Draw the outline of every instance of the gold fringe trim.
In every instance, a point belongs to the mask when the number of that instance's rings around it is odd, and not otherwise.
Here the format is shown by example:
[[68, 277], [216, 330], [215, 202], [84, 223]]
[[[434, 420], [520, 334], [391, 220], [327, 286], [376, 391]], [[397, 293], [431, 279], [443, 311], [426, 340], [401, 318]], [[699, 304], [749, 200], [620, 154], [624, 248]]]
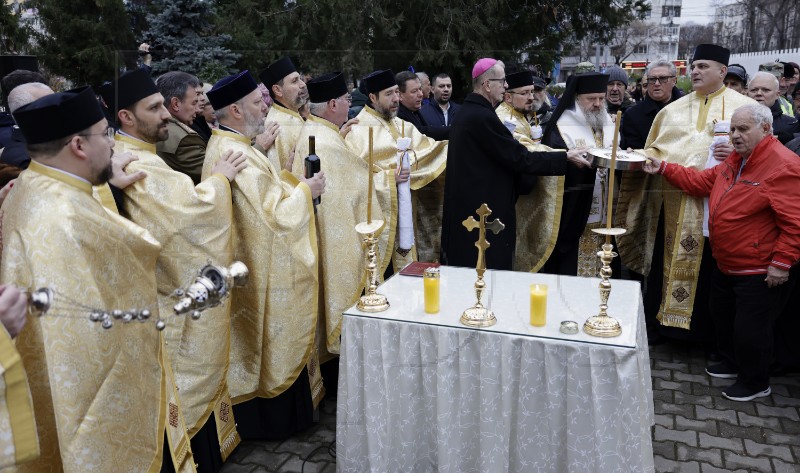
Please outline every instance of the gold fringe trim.
[[233, 451], [241, 442], [241, 438], [237, 431], [233, 430], [220, 444], [220, 451], [223, 462], [226, 461], [229, 456]]
[[658, 314], [658, 319], [662, 325], [670, 327], [675, 327], [690, 330], [691, 317], [685, 315], [675, 314], [667, 314], [662, 312]]

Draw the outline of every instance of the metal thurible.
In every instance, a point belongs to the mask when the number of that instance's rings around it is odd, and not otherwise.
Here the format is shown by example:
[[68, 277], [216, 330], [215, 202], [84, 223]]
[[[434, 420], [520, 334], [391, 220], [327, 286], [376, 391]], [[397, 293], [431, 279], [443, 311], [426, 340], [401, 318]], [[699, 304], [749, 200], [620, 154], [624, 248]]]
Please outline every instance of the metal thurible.
[[185, 289], [178, 289], [172, 294], [180, 300], [173, 306], [173, 310], [176, 315], [190, 314], [193, 320], [197, 320], [203, 310], [220, 305], [225, 298], [229, 296], [233, 287], [242, 287], [247, 282], [249, 271], [243, 263], [236, 261], [228, 267], [218, 266], [210, 264], [203, 267], [193, 282]]

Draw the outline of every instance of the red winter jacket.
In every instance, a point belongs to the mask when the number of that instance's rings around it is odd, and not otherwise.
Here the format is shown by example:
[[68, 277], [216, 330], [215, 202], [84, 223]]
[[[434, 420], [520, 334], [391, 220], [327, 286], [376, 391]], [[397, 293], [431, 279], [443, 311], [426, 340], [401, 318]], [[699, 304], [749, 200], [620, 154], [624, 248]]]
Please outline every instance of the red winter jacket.
[[781, 144], [777, 139], [770, 135], [757, 144], [751, 155], [742, 168], [742, 156], [735, 151], [716, 167], [700, 171], [669, 163], [663, 164], [660, 171], [671, 184], [696, 197], [709, 197], [709, 232], [712, 252], [721, 271], [731, 275], [765, 274], [769, 265], [787, 271], [800, 260], [800, 158]]

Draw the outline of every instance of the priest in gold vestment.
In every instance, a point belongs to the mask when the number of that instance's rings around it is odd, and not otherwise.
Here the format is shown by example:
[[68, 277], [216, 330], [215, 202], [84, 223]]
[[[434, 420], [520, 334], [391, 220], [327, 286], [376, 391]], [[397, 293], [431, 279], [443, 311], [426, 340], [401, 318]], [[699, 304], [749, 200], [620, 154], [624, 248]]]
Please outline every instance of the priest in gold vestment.
[[[124, 189], [123, 212], [134, 222], [150, 231], [162, 244], [162, 251], [157, 261], [157, 278], [160, 313], [171, 314], [176, 300], [172, 295], [175, 289], [186, 286], [205, 262], [225, 266], [231, 265], [233, 252], [231, 225], [232, 213], [230, 184], [240, 169], [246, 166], [244, 157], [227, 155], [216, 166], [211, 176], [196, 186], [189, 176], [172, 169], [156, 153], [156, 143], [167, 138], [169, 113], [163, 104], [163, 97], [145, 69], [138, 69], [123, 75], [104, 91], [104, 101], [114, 109], [120, 128], [115, 137], [117, 151], [133, 153], [139, 159], [127, 166], [128, 172], [144, 171], [148, 177]], [[197, 463], [206, 471], [217, 471], [239, 442], [227, 387], [227, 375], [230, 325], [229, 300], [221, 305], [206, 310], [197, 321], [185, 315], [168, 324], [164, 332], [168, 354], [174, 370], [189, 436], [193, 438], [208, 424], [193, 446]], [[218, 441], [219, 453], [206, 451]], [[213, 423], [208, 421], [213, 414]]]
[[[363, 79], [370, 101], [357, 116], [360, 123], [353, 125], [346, 137], [347, 146], [365, 161], [369, 162], [369, 130], [373, 129], [373, 146], [372, 151], [375, 165], [380, 169], [394, 174], [397, 186], [389, 186], [385, 191], [392, 195], [380, 197], [382, 205], [390, 200], [397, 205], [396, 218], [397, 224], [384, 229], [379, 237], [381, 245], [389, 249], [379, 262], [378, 269], [381, 276], [390, 267], [395, 273], [417, 258], [414, 249], [414, 231], [411, 192], [423, 187], [435, 179], [445, 170], [448, 142], [436, 141], [422, 134], [410, 123], [396, 117], [399, 104], [399, 88], [396, 84], [394, 75], [391, 70], [375, 71]], [[396, 214], [389, 209], [382, 207], [385, 213]]]
[[[319, 236], [322, 300], [319, 314], [324, 314], [324, 348], [331, 354], [338, 354], [342, 313], [356, 302], [364, 289], [366, 252], [361, 237], [355, 230], [356, 224], [366, 221], [369, 164], [349, 150], [338, 129], [346, 122], [349, 105], [347, 86], [342, 73], [338, 72], [320, 76], [308, 82], [311, 114], [299, 136], [296, 158], [293, 164], [293, 174], [304, 177], [304, 157], [309, 154], [309, 137], [314, 137], [315, 149], [326, 178], [326, 193], [317, 208], [316, 218]], [[396, 220], [396, 203], [392, 204], [389, 186], [394, 186], [394, 173], [377, 168], [373, 169], [374, 181], [372, 219], [386, 221], [385, 228], [393, 227]], [[386, 247], [378, 247], [379, 258], [386, 253]], [[321, 353], [321, 361], [328, 357]]]
[[4, 433], [0, 437], [0, 470], [33, 460], [39, 456], [39, 446], [30, 391], [25, 370], [21, 359], [13, 340], [25, 324], [27, 309], [27, 299], [25, 294], [12, 285], [2, 285], [0, 290], [0, 431]]
[[[309, 179], [298, 179], [287, 171], [276, 168], [269, 159], [251, 145], [251, 140], [263, 131], [266, 108], [255, 82], [247, 70], [220, 80], [207, 94], [220, 124], [219, 129], [214, 129], [208, 145], [203, 178], [208, 178], [223, 154], [228, 151], [241, 152], [247, 157], [248, 167], [238, 174], [233, 185], [234, 258], [245, 263], [250, 271], [247, 287], [237, 293], [231, 304], [231, 341], [228, 383], [235, 409], [239, 431], [243, 438], [283, 438], [311, 423], [312, 401], [322, 395], [322, 385], [317, 366], [311, 362], [317, 324], [318, 282], [317, 240], [312, 199], [320, 195], [325, 185], [324, 172]], [[266, 415], [265, 409], [271, 409], [274, 416]]]
[[[28, 169], [21, 174], [2, 208], [2, 261], [0, 265], [0, 281], [28, 289], [48, 287], [54, 291], [54, 301], [46, 317], [31, 317], [17, 339], [17, 347], [29, 377], [41, 450], [40, 459], [23, 465], [20, 471], [81, 473], [89, 471], [156, 472], [173, 466], [179, 473], [196, 471], [168, 357], [164, 353], [163, 340], [152, 319], [159, 316], [155, 278], [156, 262], [162, 247], [148, 231], [103, 208], [92, 196], [92, 186], [106, 183], [111, 173], [112, 142], [104, 115], [90, 87], [79, 90], [45, 96], [15, 111], [15, 119], [27, 142], [27, 150], [33, 159]], [[115, 318], [108, 331], [89, 317], [111, 311], [149, 311], [151, 321], [126, 323]]]
[[[705, 342], [708, 349], [713, 349], [713, 332], [707, 312], [708, 298], [697, 293], [704, 289], [714, 263], [704, 236], [704, 199], [690, 196], [673, 187], [660, 177], [628, 173], [621, 181], [618, 215], [624, 216], [627, 233], [617, 238], [620, 256], [624, 264], [640, 274], [648, 275], [656, 238], [656, 229], [663, 203], [664, 229], [662, 302], [657, 317], [661, 325], [697, 332], [690, 337]], [[698, 46], [693, 57], [691, 77], [693, 85], [693, 92], [667, 105], [657, 115], [647, 139], [644, 153], [662, 160], [701, 170], [724, 160], [733, 148], [729, 143], [717, 145], [711, 159], [709, 149], [713, 141], [715, 124], [729, 120], [735, 109], [744, 104], [755, 103], [752, 99], [726, 88], [724, 83], [730, 51], [717, 45], [704, 44]]]
[[[554, 248], [559, 228], [563, 198], [564, 176], [536, 176], [522, 175], [519, 179], [527, 179], [534, 190], [519, 196], [516, 205], [516, 247], [514, 263], [514, 270], [538, 272], [544, 264]], [[531, 151], [552, 151], [552, 149], [541, 144], [542, 126], [531, 124], [528, 118], [533, 109], [534, 99], [533, 94], [536, 87], [543, 89], [545, 85], [543, 80], [534, 76], [532, 72], [528, 70], [505, 74], [508, 87], [499, 106], [495, 109], [499, 118], [512, 133], [513, 137]]]
[[261, 150], [271, 161], [278, 171], [285, 169], [291, 170], [290, 158], [296, 154], [295, 149], [299, 135], [305, 120], [299, 115], [299, 110], [308, 103], [308, 91], [305, 83], [289, 57], [284, 57], [271, 64], [260, 73], [259, 77], [267, 88], [273, 101], [266, 118], [266, 122], [276, 123], [279, 127], [277, 136], [273, 145], [267, 150]]

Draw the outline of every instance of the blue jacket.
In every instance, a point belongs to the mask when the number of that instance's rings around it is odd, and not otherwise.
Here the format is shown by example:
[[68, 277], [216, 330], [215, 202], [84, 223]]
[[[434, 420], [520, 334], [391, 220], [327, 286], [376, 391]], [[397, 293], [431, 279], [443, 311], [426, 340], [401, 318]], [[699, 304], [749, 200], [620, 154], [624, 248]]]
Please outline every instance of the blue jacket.
[[[432, 101], [423, 105], [420, 110], [420, 113], [429, 126], [446, 126], [443, 112], [436, 101]], [[452, 124], [455, 115], [460, 107], [460, 105], [450, 100], [449, 104], [447, 125]]]

